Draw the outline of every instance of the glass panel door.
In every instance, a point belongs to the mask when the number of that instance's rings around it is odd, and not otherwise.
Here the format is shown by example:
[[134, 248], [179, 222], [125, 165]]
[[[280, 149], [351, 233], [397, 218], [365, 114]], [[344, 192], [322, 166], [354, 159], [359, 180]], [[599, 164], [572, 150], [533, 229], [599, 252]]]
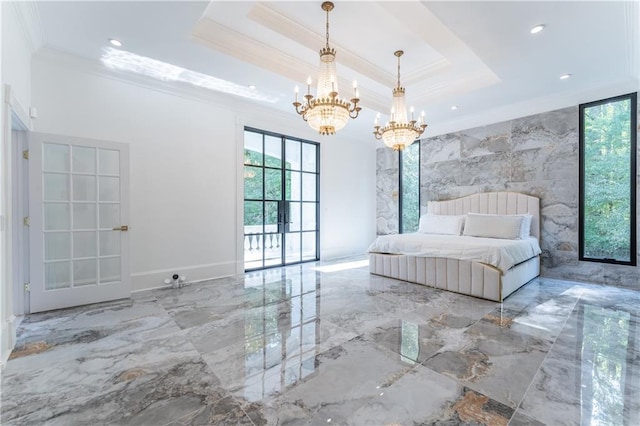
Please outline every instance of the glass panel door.
[[297, 140], [252, 129], [245, 129], [244, 167], [244, 184], [245, 192], [244, 215], [244, 252], [245, 270], [252, 270], [269, 267], [315, 260], [319, 258], [318, 238], [319, 222], [318, 218], [319, 204], [318, 196], [319, 184], [319, 151], [318, 144], [312, 142]]
[[124, 225], [127, 220], [127, 182], [128, 162], [126, 145], [39, 134], [34, 134], [30, 144], [32, 183], [31, 193], [32, 263], [31, 312], [46, 310], [129, 297], [128, 260], [125, 251], [128, 239], [125, 232], [129, 228]]
[[286, 263], [292, 263], [317, 259], [318, 249], [317, 245], [319, 204], [318, 199], [318, 152], [317, 145], [293, 140], [285, 139], [286, 153], [295, 160], [287, 164], [286, 175], [291, 177], [286, 180], [291, 189], [286, 194], [289, 205], [289, 221], [288, 226], [285, 230], [286, 234]]

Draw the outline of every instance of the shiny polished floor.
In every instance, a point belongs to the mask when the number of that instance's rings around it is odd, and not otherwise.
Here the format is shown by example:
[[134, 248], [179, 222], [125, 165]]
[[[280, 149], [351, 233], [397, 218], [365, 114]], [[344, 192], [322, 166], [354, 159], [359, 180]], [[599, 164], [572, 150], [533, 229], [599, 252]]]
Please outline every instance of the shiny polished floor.
[[19, 343], [2, 373], [2, 425], [280, 425], [536, 425], [640, 425], [640, 293], [615, 288], [538, 278], [500, 304], [371, 275], [361, 262], [323, 265], [313, 264], [270, 270], [178, 288], [137, 293], [133, 299], [27, 316], [19, 328]]

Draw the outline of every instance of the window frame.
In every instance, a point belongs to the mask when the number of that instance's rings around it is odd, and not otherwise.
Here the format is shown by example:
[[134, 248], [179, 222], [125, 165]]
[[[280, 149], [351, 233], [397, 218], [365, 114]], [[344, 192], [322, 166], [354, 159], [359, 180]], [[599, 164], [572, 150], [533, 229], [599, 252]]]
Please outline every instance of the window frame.
[[[405, 233], [403, 226], [403, 156], [404, 150], [402, 151], [398, 151], [398, 222], [398, 233], [402, 234]], [[421, 193], [420, 189], [421, 183], [420, 169], [421, 159], [421, 140], [418, 139], [408, 146], [418, 143], [418, 157], [417, 161], [418, 167], [418, 221], [420, 216], [420, 209]]]
[[[637, 181], [637, 114], [637, 92], [622, 95], [582, 104], [579, 105], [579, 260], [589, 262], [624, 265], [637, 267], [637, 213], [636, 209]], [[630, 172], [630, 213], [631, 217], [630, 226], [630, 261], [625, 261], [608, 258], [594, 258], [585, 256], [584, 250], [585, 238], [585, 214], [584, 210], [585, 198], [585, 121], [584, 114], [586, 108], [620, 101], [630, 100], [630, 156], [629, 160]]]
[[[266, 202], [279, 202], [278, 214], [285, 214], [282, 210], [286, 203], [293, 202], [286, 199], [286, 171], [298, 171], [285, 167], [286, 153], [286, 141], [300, 142], [302, 150], [302, 144], [307, 144], [315, 147], [316, 172], [302, 170], [301, 164], [300, 174], [311, 174], [316, 175], [315, 201], [307, 201], [299, 200], [300, 208], [305, 204], [315, 203], [316, 213], [316, 230], [302, 230], [290, 231], [286, 224], [275, 233], [285, 236], [295, 234], [300, 234], [300, 259], [292, 262], [287, 262], [284, 244], [282, 246], [281, 264], [265, 265], [264, 250], [262, 260], [262, 266], [248, 269], [243, 259], [244, 272], [250, 272], [274, 268], [291, 266], [320, 260], [320, 234], [321, 230], [320, 215], [320, 183], [321, 162], [320, 143], [309, 140], [247, 126], [243, 126], [243, 154], [245, 148], [244, 141], [247, 132], [257, 134], [262, 137], [262, 161], [260, 166], [251, 166], [261, 168], [263, 172], [262, 193], [262, 199], [248, 198], [243, 192], [243, 215], [242, 224], [243, 234], [246, 239], [244, 220], [244, 203], [248, 201], [262, 202], [262, 217], [263, 222], [261, 235], [266, 235], [264, 227], [266, 216]], [[267, 166], [265, 159], [265, 137], [272, 137], [280, 140], [282, 157], [280, 167]], [[280, 200], [267, 199], [265, 178], [267, 169], [281, 171], [281, 185], [282, 191]], [[315, 259], [302, 259], [302, 236], [306, 233], [315, 233]], [[244, 163], [244, 153], [241, 166], [243, 170], [248, 165]]]

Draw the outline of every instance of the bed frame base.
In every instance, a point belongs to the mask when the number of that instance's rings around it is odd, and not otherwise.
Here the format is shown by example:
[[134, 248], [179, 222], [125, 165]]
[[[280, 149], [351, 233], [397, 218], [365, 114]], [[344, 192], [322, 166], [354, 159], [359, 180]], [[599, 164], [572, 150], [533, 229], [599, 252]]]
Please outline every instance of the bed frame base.
[[391, 254], [370, 253], [369, 259], [370, 273], [419, 284], [494, 301], [501, 302], [509, 295], [540, 274], [540, 260], [539, 255], [515, 266], [505, 273], [489, 265], [469, 261], [446, 258], [433, 258]]

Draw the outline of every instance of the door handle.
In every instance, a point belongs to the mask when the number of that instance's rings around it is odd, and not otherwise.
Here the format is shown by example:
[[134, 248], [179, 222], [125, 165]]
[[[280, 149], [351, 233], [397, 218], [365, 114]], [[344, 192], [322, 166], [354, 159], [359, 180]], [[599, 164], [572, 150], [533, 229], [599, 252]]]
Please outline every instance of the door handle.
[[128, 226], [126, 225], [121, 225], [123, 226], [114, 227], [113, 230], [116, 231], [124, 231], [122, 232], [128, 231]]

